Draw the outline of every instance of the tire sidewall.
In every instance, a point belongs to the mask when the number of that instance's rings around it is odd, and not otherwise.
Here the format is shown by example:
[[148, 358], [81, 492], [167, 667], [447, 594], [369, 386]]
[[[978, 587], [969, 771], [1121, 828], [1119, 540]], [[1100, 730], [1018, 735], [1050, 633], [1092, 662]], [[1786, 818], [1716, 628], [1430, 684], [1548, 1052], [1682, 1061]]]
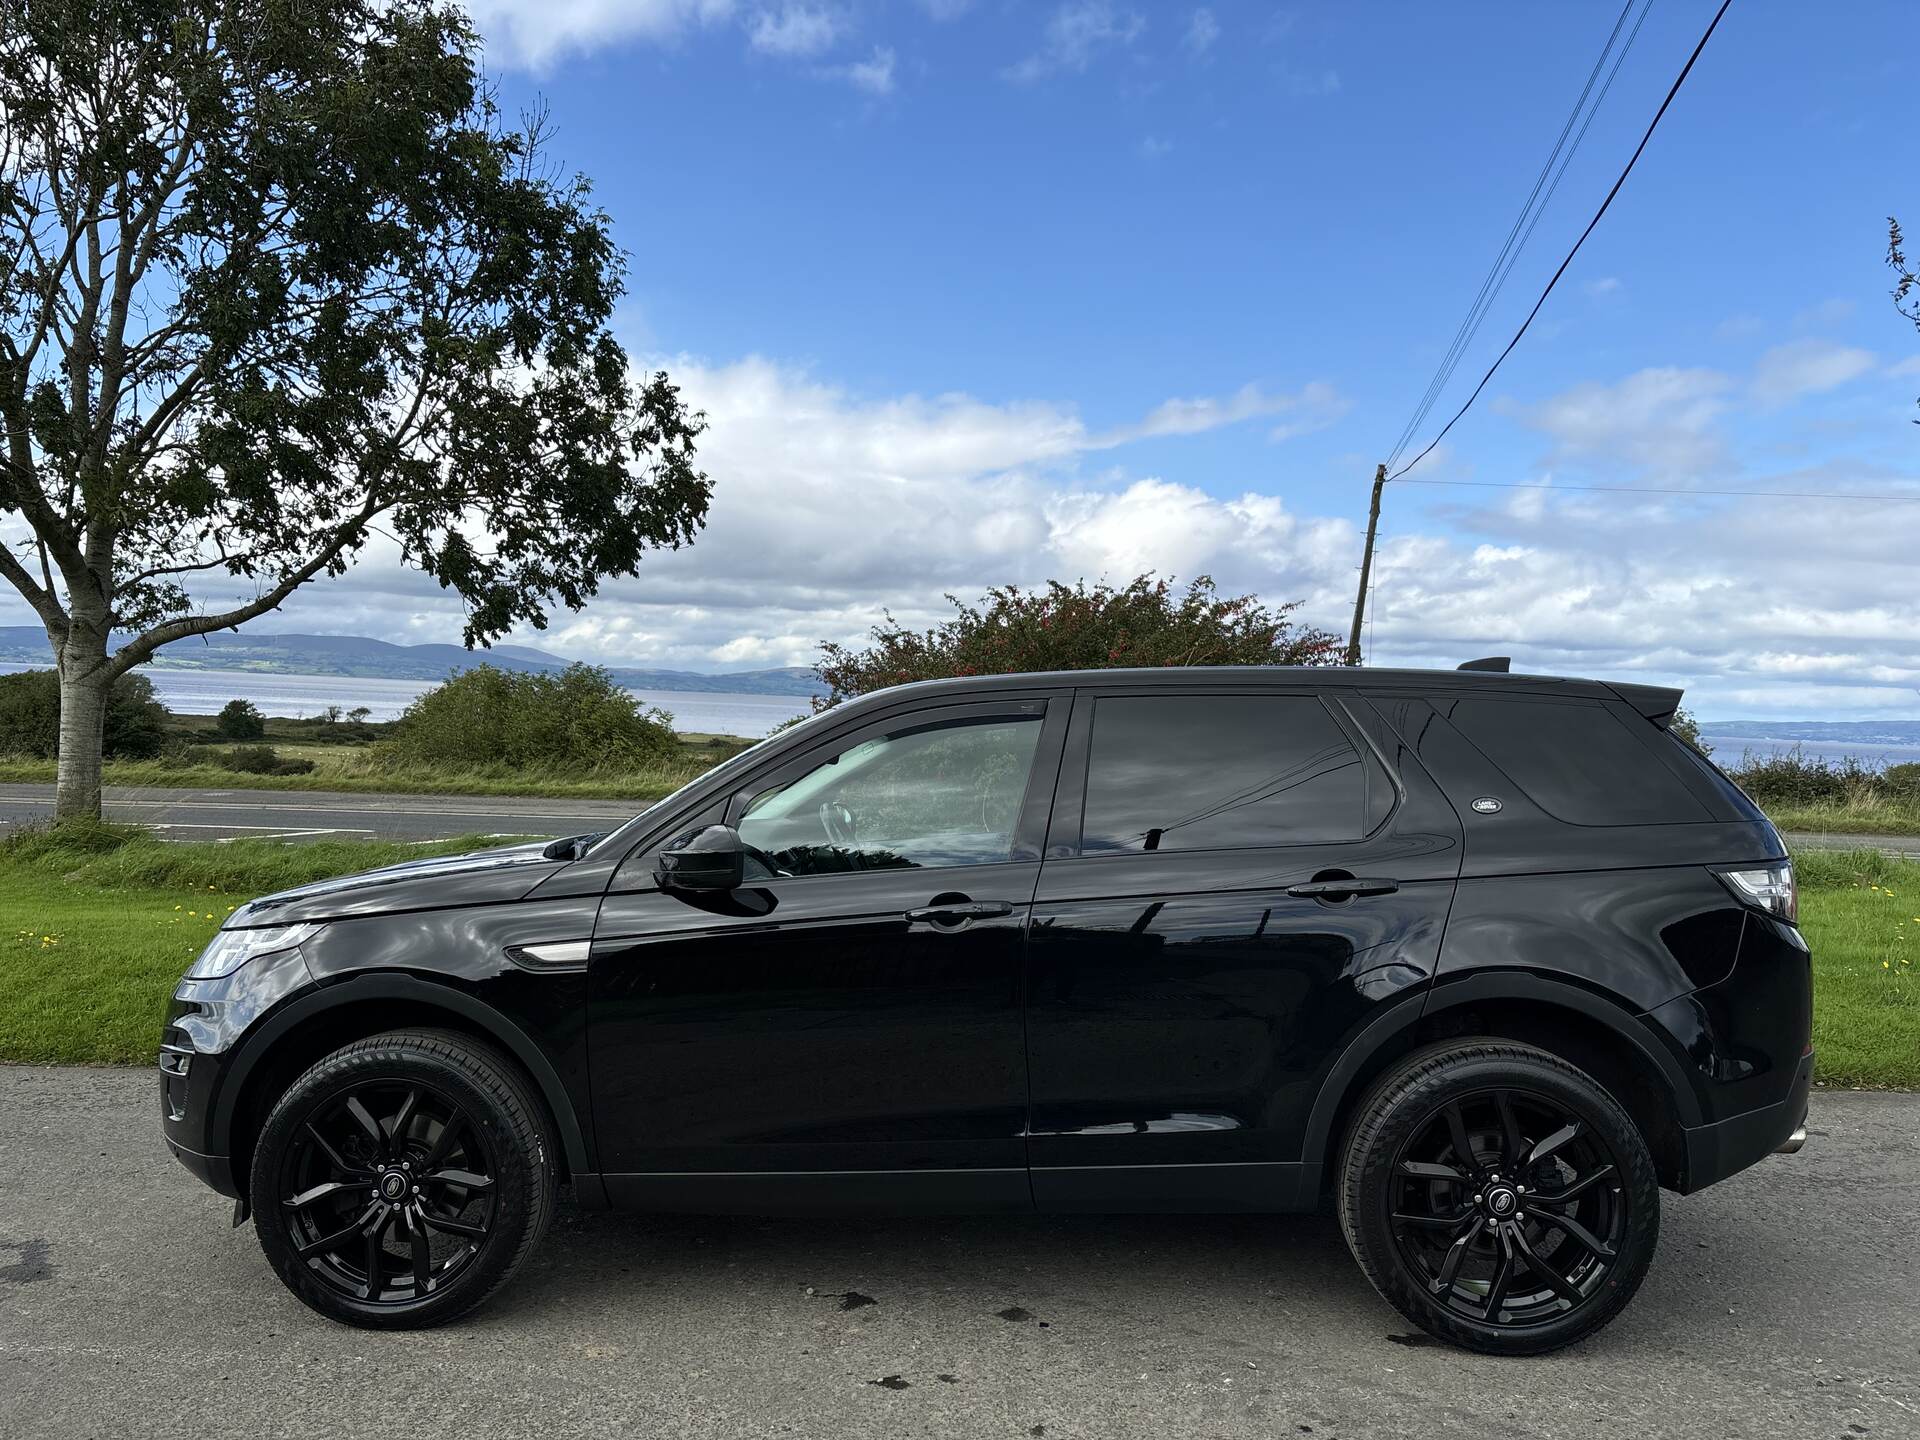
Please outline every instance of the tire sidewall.
[[[367, 1328], [414, 1328], [449, 1320], [477, 1305], [504, 1281], [542, 1227], [538, 1191], [550, 1182], [544, 1138], [534, 1129], [531, 1144], [507, 1105], [450, 1058], [409, 1042], [373, 1040], [348, 1047], [324, 1059], [294, 1082], [273, 1107], [254, 1147], [249, 1190], [258, 1238], [270, 1264], [297, 1298], [327, 1317]], [[491, 1224], [477, 1252], [445, 1286], [422, 1300], [380, 1304], [345, 1296], [328, 1286], [297, 1253], [282, 1212], [281, 1173], [289, 1144], [308, 1120], [346, 1088], [372, 1081], [415, 1082], [454, 1102], [481, 1136], [495, 1167]]]
[[[1402, 1072], [1374, 1092], [1358, 1117], [1349, 1140], [1340, 1210], [1347, 1238], [1369, 1279], [1402, 1314], [1436, 1335], [1477, 1350], [1505, 1354], [1532, 1354], [1563, 1347], [1604, 1326], [1627, 1304], [1645, 1276], [1657, 1244], [1660, 1194], [1652, 1160], [1634, 1122], [1599, 1084], [1564, 1061], [1525, 1046], [1489, 1044], [1431, 1058]], [[1598, 1294], [1570, 1313], [1534, 1325], [1500, 1326], [1474, 1320], [1441, 1306], [1409, 1270], [1392, 1232], [1393, 1170], [1403, 1145], [1451, 1101], [1497, 1089], [1535, 1093], [1591, 1127], [1618, 1159], [1627, 1213], [1615, 1260]]]

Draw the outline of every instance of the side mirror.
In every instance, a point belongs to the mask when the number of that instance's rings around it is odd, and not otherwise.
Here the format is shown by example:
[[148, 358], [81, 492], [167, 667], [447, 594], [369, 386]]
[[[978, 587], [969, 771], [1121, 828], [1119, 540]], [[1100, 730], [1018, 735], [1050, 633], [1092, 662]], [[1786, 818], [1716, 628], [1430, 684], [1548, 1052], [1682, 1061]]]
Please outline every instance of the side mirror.
[[654, 873], [655, 880], [661, 889], [707, 893], [732, 891], [742, 886], [747, 848], [736, 830], [727, 825], [713, 825], [671, 841], [659, 854]]

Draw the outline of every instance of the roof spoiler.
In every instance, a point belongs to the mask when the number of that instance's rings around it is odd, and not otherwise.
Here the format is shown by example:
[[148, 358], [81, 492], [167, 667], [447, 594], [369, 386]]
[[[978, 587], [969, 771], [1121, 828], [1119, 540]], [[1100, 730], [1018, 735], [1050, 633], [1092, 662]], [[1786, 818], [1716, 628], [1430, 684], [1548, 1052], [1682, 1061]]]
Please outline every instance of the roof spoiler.
[[1456, 666], [1459, 671], [1509, 673], [1511, 666], [1511, 656], [1494, 656], [1471, 660]]
[[1661, 729], [1667, 729], [1673, 720], [1684, 694], [1682, 689], [1623, 683], [1612, 683], [1610, 688], [1624, 701]]

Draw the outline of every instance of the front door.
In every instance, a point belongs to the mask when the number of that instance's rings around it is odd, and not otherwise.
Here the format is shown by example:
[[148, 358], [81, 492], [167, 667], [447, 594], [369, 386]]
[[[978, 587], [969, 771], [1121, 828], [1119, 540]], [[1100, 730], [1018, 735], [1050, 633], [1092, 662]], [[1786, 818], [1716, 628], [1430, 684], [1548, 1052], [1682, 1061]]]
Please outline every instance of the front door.
[[1292, 1209], [1316, 1177], [1303, 1162], [1303, 1128], [1328, 1066], [1377, 1009], [1430, 980], [1460, 861], [1458, 818], [1421, 775], [1402, 780], [1365, 728], [1378, 718], [1308, 691], [1175, 692], [1082, 692], [1076, 704], [1030, 936], [1031, 1159], [1035, 1199], [1042, 1209]]
[[1024, 1149], [1027, 1080], [1021, 1000], [1024, 939], [1065, 720], [1066, 700], [1033, 695], [989, 703], [913, 708], [836, 736], [742, 785], [697, 823], [730, 822], [758, 854], [745, 887], [718, 900], [658, 890], [648, 854], [632, 857], [603, 903], [590, 963], [590, 1046], [596, 1135], [613, 1202], [690, 1209], [920, 1208], [965, 1210], [1030, 1208]]

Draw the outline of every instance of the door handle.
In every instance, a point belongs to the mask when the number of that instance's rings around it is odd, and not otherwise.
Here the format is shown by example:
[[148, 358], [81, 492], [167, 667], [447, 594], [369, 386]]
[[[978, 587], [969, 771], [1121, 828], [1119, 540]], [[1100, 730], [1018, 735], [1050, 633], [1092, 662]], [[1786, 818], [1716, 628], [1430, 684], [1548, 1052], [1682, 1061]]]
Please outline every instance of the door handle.
[[955, 902], [908, 910], [904, 918], [910, 922], [922, 922], [945, 928], [957, 928], [975, 919], [1001, 917], [1011, 914], [1013, 907], [1009, 902]]
[[1288, 887], [1287, 894], [1293, 897], [1337, 900], [1361, 896], [1388, 894], [1398, 892], [1398, 882], [1393, 879], [1348, 877], [1307, 882]]

